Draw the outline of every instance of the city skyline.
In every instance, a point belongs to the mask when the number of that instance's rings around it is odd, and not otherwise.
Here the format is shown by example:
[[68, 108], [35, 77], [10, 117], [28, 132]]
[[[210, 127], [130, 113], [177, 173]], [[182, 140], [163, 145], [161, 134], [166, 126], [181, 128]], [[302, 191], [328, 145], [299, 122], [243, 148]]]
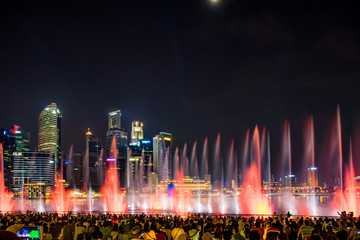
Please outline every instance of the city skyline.
[[293, 169], [300, 169], [304, 156], [304, 133], [308, 117], [313, 116], [314, 127], [315, 161], [319, 163], [319, 172], [326, 165], [337, 111], [336, 106], [340, 104], [344, 162], [348, 161], [350, 136], [354, 147], [353, 151], [356, 174], [360, 174], [360, 108], [358, 100], [360, 52], [358, 23], [358, 8], [351, 3], [335, 2], [304, 4], [291, 2], [258, 4], [253, 2], [199, 0], [187, 1], [129, 2], [111, 6], [100, 3], [80, 4], [2, 3], [0, 10], [0, 26], [4, 29], [0, 44], [2, 62], [0, 72], [1, 85], [0, 92], [0, 127], [7, 128], [15, 124], [31, 134], [32, 149], [36, 146], [39, 113], [51, 102], [57, 103], [62, 115], [62, 152], [67, 155], [72, 144], [75, 152], [83, 152], [85, 147], [85, 135], [88, 128], [106, 145], [106, 132], [108, 128], [108, 113], [122, 109], [122, 123], [130, 143], [131, 122], [136, 120], [144, 123], [144, 139], [150, 139], [161, 131], [173, 133], [173, 146], [183, 148], [186, 141], [189, 151], [195, 140], [199, 150], [207, 137], [209, 149], [213, 150], [219, 132], [224, 155], [228, 154], [232, 139], [239, 156], [248, 130], [252, 132], [257, 125], [268, 130], [271, 144], [271, 159], [279, 165], [282, 154], [283, 128], [287, 119], [290, 123]]
[[[313, 155], [313, 163], [310, 164], [305, 152], [302, 153], [302, 159], [306, 161], [299, 163], [294, 162], [294, 156], [292, 152], [293, 148], [298, 148], [292, 145], [291, 127], [289, 122], [284, 122], [282, 142], [277, 144], [282, 148], [282, 156], [281, 156], [271, 162], [271, 170], [280, 162], [283, 165], [281, 171], [277, 169], [271, 171], [272, 176], [275, 181], [283, 180], [286, 183], [287, 174], [295, 174], [298, 183], [304, 182], [308, 181], [308, 177], [309, 169], [313, 169], [320, 168], [320, 174], [319, 179], [316, 180], [320, 185], [325, 183], [330, 184], [335, 178], [325, 178], [321, 172], [324, 172], [323, 161], [325, 159], [318, 159], [319, 151], [315, 147]], [[174, 152], [177, 147], [180, 152], [180, 157], [183, 157], [185, 153], [183, 148], [186, 148], [186, 152], [188, 159], [187, 167], [184, 166], [190, 174], [193, 170], [189, 165], [191, 160], [194, 149], [190, 150], [196, 142], [197, 147], [196, 154], [198, 155], [195, 157], [201, 159], [201, 155], [203, 154], [203, 141], [190, 142], [186, 142], [181, 145], [173, 145], [173, 132], [172, 134], [161, 132], [149, 138], [145, 138], [143, 142], [148, 142], [147, 139], [151, 139], [154, 144], [154, 155], [152, 155], [152, 163], [154, 166], [153, 172], [160, 174], [159, 179], [165, 180], [167, 178], [177, 174], [173, 171], [177, 169], [173, 165], [175, 161], [174, 158]], [[140, 122], [136, 121], [131, 121], [132, 125], [135, 128], [123, 131], [122, 124], [124, 121], [120, 118], [122, 117], [121, 110], [117, 110], [108, 113], [108, 124], [105, 141], [111, 143], [114, 135], [116, 139], [120, 136], [119, 140], [116, 140], [118, 147], [119, 154], [118, 157], [118, 164], [123, 164], [119, 167], [124, 171], [126, 168], [126, 149], [121, 150], [123, 146], [132, 148], [137, 146], [136, 142], [132, 142], [131, 136], [127, 132], [131, 133], [134, 129], [138, 130], [138, 126], [140, 126]], [[247, 164], [252, 161], [252, 143], [251, 145], [252, 137], [252, 131], [255, 129], [248, 129], [247, 137], [250, 142], [247, 150], [244, 150], [244, 141], [236, 146], [232, 146], [233, 150], [230, 149], [230, 145], [227, 142], [223, 143], [223, 139], [221, 137], [221, 133], [218, 133], [216, 143], [214, 138], [214, 145], [220, 143], [220, 156], [224, 170], [226, 173], [226, 165], [228, 165], [230, 154], [235, 154], [235, 159], [237, 159], [239, 171], [241, 172], [247, 169]], [[91, 157], [95, 160], [89, 160], [89, 164], [91, 161], [92, 167], [90, 167], [90, 171], [94, 176], [99, 174], [98, 169], [95, 168], [99, 161], [100, 150], [102, 149], [102, 143], [102, 138], [90, 131], [89, 127], [83, 136], [85, 140], [83, 148], [79, 151], [72, 150], [74, 155], [79, 153], [83, 156], [90, 154], [86, 151], [89, 141], [89, 137], [92, 138], [97, 139], [95, 145], [91, 148], [93, 148], [100, 143], [100, 149], [96, 150]], [[45, 107], [40, 115], [39, 120], [39, 127], [44, 125], [44, 114], [52, 113], [57, 116], [54, 121], [56, 122], [60, 111], [57, 107], [56, 103], [52, 103]], [[214, 165], [217, 157], [215, 152], [216, 150], [216, 146], [212, 147], [211, 144], [208, 150], [209, 158], [209, 168], [217, 169]], [[288, 161], [286, 155], [289, 154], [286, 149], [289, 143], [290, 145], [290, 158], [292, 162], [292, 166], [291, 173], [287, 169], [287, 163], [282, 161]], [[3, 131], [8, 131], [14, 134], [14, 137], [17, 132], [19, 136], [23, 136], [20, 134], [27, 134], [23, 131], [16, 131], [21, 127], [14, 125], [12, 129]], [[168, 168], [161, 171], [158, 168], [158, 164], [165, 161], [163, 160], [168, 157]], [[113, 156], [112, 152], [107, 152], [110, 147], [111, 146], [107, 144], [103, 146], [105, 147], [103, 156], [108, 158]], [[164, 139], [170, 142], [170, 149], [168, 149], [169, 146], [164, 147], [159, 143], [154, 140], [158, 139]], [[342, 155], [344, 159], [344, 163], [347, 164], [347, 157], [349, 153], [347, 149], [343, 149]], [[100, 181], [97, 176], [95, 179], [88, 178], [91, 176], [84, 174], [82, 175], [87, 181], [92, 180], [96, 182]], [[214, 181], [222, 174], [210, 172]], [[327, 155], [329, 158], [336, 158], [332, 160], [328, 159], [327, 161], [336, 161], [337, 153], [334, 155]], [[136, 150], [135, 157], [140, 158], [141, 156], [141, 148], [140, 150]], [[141, 121], [141, 132], [146, 134], [146, 125], [145, 128], [145, 132], [143, 129], [144, 125]], [[267, 127], [258, 129], [263, 132], [265, 128], [265, 133], [269, 135]], [[83, 161], [83, 169], [89, 169], [89, 166]], [[68, 152], [64, 151], [62, 153], [67, 161]], [[268, 179], [267, 173], [262, 172], [264, 180]], [[354, 162], [355, 166], [355, 174], [357, 174], [357, 162]], [[123, 134], [127, 137], [125, 143], [122, 138]], [[314, 131], [314, 126], [312, 125], [307, 127]], [[165, 172], [168, 172], [168, 177], [163, 178]], [[264, 159], [268, 157], [268, 153], [263, 154]], [[309, 142], [306, 136], [301, 136], [308, 142]], [[198, 160], [198, 166], [201, 166], [201, 160]], [[245, 151], [248, 151], [247, 156], [244, 158]], [[122, 179], [122, 183], [126, 183], [126, 179]], [[335, 118], [339, 117], [340, 122], [342, 117], [339, 115]], [[168, 139], [162, 135], [169, 135]], [[333, 129], [334, 132], [332, 134], [336, 133], [337, 129]], [[274, 151], [271, 148], [265, 151]], [[340, 113], [340, 109], [338, 105], [338, 114]], [[62, 120], [62, 115], [60, 115], [60, 119]], [[313, 118], [310, 123], [313, 124]], [[42, 131], [40, 127], [38, 132]], [[262, 136], [261, 143], [262, 145], [263, 138]], [[270, 138], [266, 140], [265, 145]], [[30, 144], [28, 140], [26, 144]], [[233, 153], [229, 152], [231, 151], [236, 151]], [[270, 155], [270, 159], [274, 158]], [[102, 159], [102, 161], [106, 161], [106, 159]], [[124, 175], [123, 171], [120, 175]], [[35, 149], [31, 148], [31, 150], [37, 150]], [[314, 132], [310, 133], [314, 135]], [[138, 145], [142, 147], [142, 144]], [[60, 147], [57, 149], [61, 149], [61, 145]], [[158, 150], [162, 148], [164, 150]], [[267, 164], [264, 161], [263, 164]], [[271, 146], [266, 146], [267, 148]]]

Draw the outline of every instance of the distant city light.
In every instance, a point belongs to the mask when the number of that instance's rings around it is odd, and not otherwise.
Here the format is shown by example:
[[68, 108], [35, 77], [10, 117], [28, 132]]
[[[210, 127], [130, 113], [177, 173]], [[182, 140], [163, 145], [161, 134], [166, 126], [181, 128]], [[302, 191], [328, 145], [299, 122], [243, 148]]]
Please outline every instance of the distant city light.
[[107, 160], [106, 158], [107, 162], [111, 162], [117, 160], [114, 158], [107, 158]]

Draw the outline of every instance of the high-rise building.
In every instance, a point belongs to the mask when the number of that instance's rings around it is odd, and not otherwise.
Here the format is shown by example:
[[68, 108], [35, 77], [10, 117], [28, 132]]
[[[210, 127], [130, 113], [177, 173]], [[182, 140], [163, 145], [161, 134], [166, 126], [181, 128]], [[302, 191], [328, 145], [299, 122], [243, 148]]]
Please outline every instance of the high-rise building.
[[143, 140], [143, 123], [138, 121], [133, 121], [132, 124], [131, 141], [131, 143], [137, 143], [139, 141]]
[[60, 169], [61, 155], [61, 120], [62, 116], [59, 109], [57, 107], [56, 103], [51, 103], [41, 112], [38, 121], [39, 128], [38, 143], [38, 151], [52, 153], [54, 154], [55, 164], [55, 172], [57, 175]]
[[83, 184], [83, 180], [82, 182], [83, 176], [83, 154], [81, 153], [73, 153], [72, 157], [73, 175], [73, 181], [74, 183], [77, 188], [81, 188]]
[[290, 186], [295, 187], [293, 186], [297, 184], [297, 179], [295, 175], [293, 174], [289, 174], [291, 175], [286, 175], [284, 178], [284, 185], [290, 187]]
[[[37, 198], [41, 195], [43, 198], [44, 191], [48, 193], [54, 187], [55, 171], [55, 163], [54, 154], [50, 153], [42, 152], [13, 152], [14, 158], [12, 180], [12, 184], [11, 188], [15, 196], [20, 196], [26, 192], [27, 198]], [[23, 189], [28, 189], [24, 192]]]
[[[144, 176], [142, 176], [145, 181], [148, 182], [147, 175], [147, 174], [152, 172], [153, 171], [152, 166], [153, 166], [152, 162], [153, 146], [152, 141], [148, 140], [141, 140], [143, 141], [138, 141], [134, 143], [129, 143], [129, 148], [131, 152], [131, 157], [129, 154], [129, 161], [128, 165], [132, 172], [135, 173], [136, 162], [138, 162], [138, 166], [140, 169], [143, 164], [144, 166], [144, 173], [143, 171]], [[142, 161], [142, 156], [144, 153], [144, 158]], [[128, 171], [127, 173], [128, 177], [130, 175]]]
[[[150, 157], [152, 160], [153, 156], [153, 144], [151, 140], [142, 140], [134, 143], [130, 143], [129, 146], [129, 147], [131, 151], [131, 156], [135, 156], [140, 157], [142, 156], [142, 152], [144, 151], [144, 160], [146, 165], [150, 163]], [[152, 163], [151, 166], [153, 165]]]
[[101, 140], [97, 137], [88, 129], [86, 133], [86, 148], [88, 159], [88, 174], [89, 180], [88, 184], [90, 184], [93, 186], [98, 186], [98, 187], [102, 185], [102, 179], [103, 161], [101, 151], [102, 153], [102, 145]]
[[318, 169], [315, 167], [310, 167], [309, 169], [308, 167], [307, 174], [308, 186], [312, 189], [316, 188], [317, 186], [318, 188]]
[[157, 175], [159, 179], [159, 182], [171, 178], [171, 162], [172, 138], [172, 134], [164, 132], [160, 132], [158, 136], [157, 134], [153, 139], [153, 170]]
[[13, 153], [16, 152], [28, 152], [30, 149], [30, 133], [20, 130], [20, 127], [16, 125], [12, 125], [8, 130], [2, 130], [3, 137], [4, 141], [3, 149], [4, 153], [4, 178], [5, 184], [7, 188], [10, 188], [12, 178], [13, 162]]
[[[121, 111], [117, 110], [109, 113], [108, 116], [108, 130], [106, 134], [106, 160], [110, 159], [116, 156], [118, 173], [120, 177], [120, 186], [124, 187], [126, 186], [125, 182], [126, 178], [126, 168], [127, 152], [128, 140], [127, 131], [126, 133], [122, 127], [121, 129]], [[111, 147], [113, 139], [115, 137], [116, 145], [116, 153], [112, 152], [114, 151]]]
[[113, 130], [120, 130], [121, 128], [121, 110], [118, 110], [108, 113], [108, 131]]

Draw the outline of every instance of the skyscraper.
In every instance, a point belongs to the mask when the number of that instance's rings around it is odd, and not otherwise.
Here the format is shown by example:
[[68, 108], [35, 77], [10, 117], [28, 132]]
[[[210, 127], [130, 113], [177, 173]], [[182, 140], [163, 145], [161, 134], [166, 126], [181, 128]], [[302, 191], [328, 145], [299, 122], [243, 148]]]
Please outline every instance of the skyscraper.
[[172, 134], [163, 132], [160, 132], [158, 136], [157, 134], [153, 139], [153, 170], [158, 176], [159, 181], [163, 181], [169, 178], [171, 178], [171, 162], [172, 138]]
[[122, 156], [122, 155], [126, 156], [126, 149], [128, 141], [127, 137], [127, 133], [121, 127], [121, 112], [122, 111], [119, 110], [111, 112], [108, 115], [108, 130], [106, 134], [106, 144], [107, 156], [110, 156], [112, 153], [111, 145], [113, 137], [115, 136], [116, 140], [116, 144], [118, 153], [118, 155]]
[[88, 129], [86, 133], [86, 148], [88, 159], [88, 169], [89, 173], [88, 174], [89, 180], [88, 184], [90, 184], [93, 186], [100, 186], [102, 183], [102, 176], [103, 160], [101, 157], [102, 145], [101, 140], [97, 137]]
[[21, 195], [23, 194], [27, 195], [27, 198], [39, 198], [40, 196], [45, 197], [45, 192], [49, 193], [50, 189], [54, 187], [54, 174], [55, 167], [54, 162], [54, 158], [52, 153], [39, 152], [14, 152], [14, 167], [12, 179], [12, 190], [14, 193], [14, 195]]
[[47, 152], [54, 154], [55, 164], [55, 173], [58, 174], [60, 168], [61, 154], [61, 121], [62, 115], [57, 107], [56, 103], [51, 103], [41, 112], [39, 118], [38, 123], [39, 127], [38, 144], [38, 151]]
[[[152, 157], [153, 150], [153, 146], [152, 141], [148, 140], [141, 140], [143, 141], [138, 141], [134, 143], [130, 143], [129, 145], [129, 149], [131, 153], [128, 157], [129, 164], [128, 162], [129, 169], [127, 170], [130, 171], [130, 168], [134, 175], [135, 173], [136, 162], [138, 162], [138, 167], [141, 168], [143, 164], [144, 167], [143, 178], [146, 182], [148, 181], [147, 176], [148, 178], [147, 174], [153, 172], [152, 167], [153, 165], [151, 161]], [[127, 171], [127, 175], [129, 176], [132, 175], [128, 172]], [[144, 159], [141, 158], [144, 153]]]
[[[127, 152], [128, 138], [127, 133], [121, 127], [121, 112], [122, 111], [119, 110], [108, 113], [108, 130], [106, 134], [106, 152], [107, 160], [115, 155], [117, 156], [117, 165], [118, 173], [120, 177], [120, 183], [123, 187], [126, 185], [125, 182]], [[112, 140], [115, 137], [116, 145], [116, 149], [117, 153], [113, 153], [111, 148]]]
[[313, 189], [317, 187], [318, 187], [318, 169], [315, 167], [311, 167], [307, 169], [308, 186], [312, 189]]
[[73, 153], [72, 158], [73, 164], [72, 162], [73, 168], [73, 181], [77, 188], [81, 188], [83, 184], [83, 153]]
[[121, 110], [118, 110], [108, 113], [108, 131], [113, 130], [120, 130], [121, 128]]
[[20, 126], [14, 125], [7, 130], [3, 130], [2, 133], [4, 137], [4, 149], [3, 147], [4, 155], [4, 180], [7, 188], [10, 188], [11, 180], [12, 180], [13, 166], [13, 157], [14, 159], [13, 153], [16, 152], [26, 152], [30, 150], [30, 133], [20, 130]]
[[139, 141], [143, 140], [143, 123], [138, 121], [133, 121], [132, 124], [131, 141], [131, 143], [137, 143]]

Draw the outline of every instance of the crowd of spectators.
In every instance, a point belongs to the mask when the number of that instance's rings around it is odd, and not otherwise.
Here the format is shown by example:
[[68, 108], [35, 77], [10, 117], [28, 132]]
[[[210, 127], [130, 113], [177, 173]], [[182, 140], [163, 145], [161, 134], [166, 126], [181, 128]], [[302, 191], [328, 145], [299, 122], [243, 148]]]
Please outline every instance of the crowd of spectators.
[[15, 234], [24, 226], [41, 226], [43, 230], [43, 240], [50, 240], [56, 239], [67, 240], [136, 240], [140, 239], [147, 240], [360, 240], [360, 219], [349, 215], [343, 214], [337, 218], [322, 218], [292, 217], [288, 215], [274, 215], [270, 217], [219, 216], [211, 216], [196, 214], [189, 214], [185, 217], [174, 215], [126, 215], [104, 214], [74, 214], [60, 215], [53, 213], [40, 213], [29, 212], [25, 213], [6, 213], [0, 214], [0, 240], [20, 239]]

